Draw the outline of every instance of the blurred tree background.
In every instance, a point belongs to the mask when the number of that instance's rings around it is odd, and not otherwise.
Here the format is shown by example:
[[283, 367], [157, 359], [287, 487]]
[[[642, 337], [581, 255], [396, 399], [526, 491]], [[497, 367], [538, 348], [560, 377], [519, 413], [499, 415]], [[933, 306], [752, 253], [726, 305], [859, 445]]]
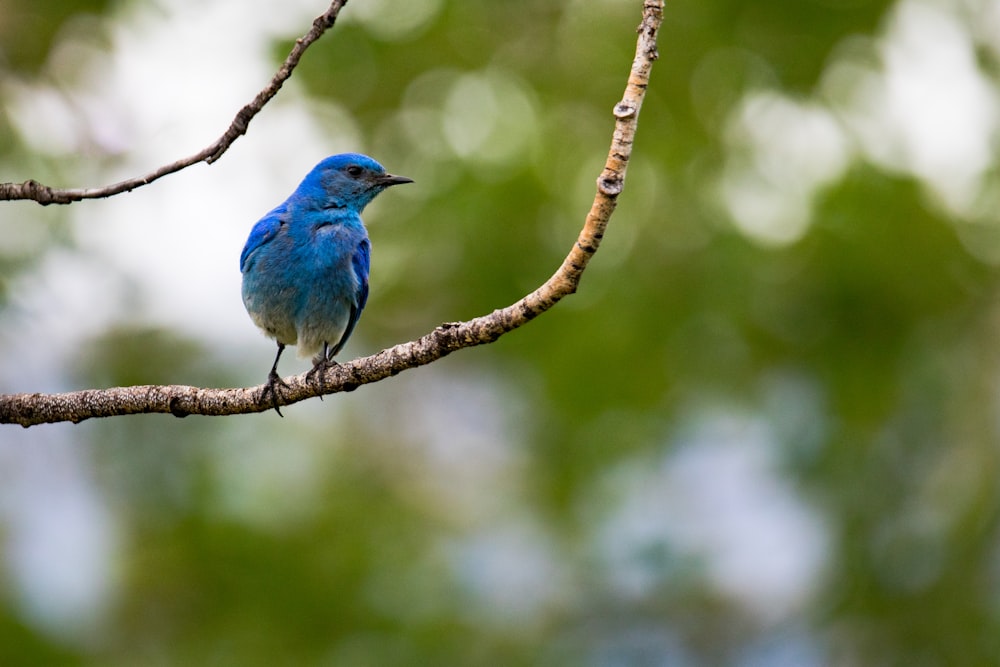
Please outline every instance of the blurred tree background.
[[[146, 416], [0, 432], [0, 665], [668, 665], [672, 666], [985, 665], [1000, 661], [1000, 234], [998, 160], [1000, 5], [996, 0], [700, 0], [669, 2], [625, 194], [579, 293], [521, 331], [375, 385], [263, 415], [224, 419]], [[418, 183], [380, 198], [366, 214], [374, 244], [372, 298], [345, 356], [355, 357], [508, 304], [554, 272], [577, 233], [590, 202], [634, 49], [641, 0], [354, 0], [228, 155], [118, 198], [47, 208], [24, 202], [0, 205], [0, 391], [20, 392], [159, 382], [222, 386], [257, 384], [265, 379], [274, 345], [255, 332], [240, 303], [237, 258], [252, 223], [291, 191], [313, 163], [336, 150], [363, 150]], [[260, 87], [326, 3], [229, 0], [1, 0], [0, 10], [0, 179], [77, 187], [102, 185], [193, 153], [214, 139]], [[302, 372], [308, 363], [286, 355], [284, 373]]]

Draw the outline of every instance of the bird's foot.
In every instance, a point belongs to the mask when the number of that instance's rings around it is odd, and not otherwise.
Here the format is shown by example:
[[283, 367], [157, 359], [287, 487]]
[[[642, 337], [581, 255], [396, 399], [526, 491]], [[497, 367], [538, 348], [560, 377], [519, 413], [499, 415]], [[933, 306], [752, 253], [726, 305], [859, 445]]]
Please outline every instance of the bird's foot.
[[266, 396], [270, 395], [270, 403], [279, 416], [283, 417], [278, 404], [278, 386], [289, 388], [289, 385], [277, 374], [276, 370], [272, 369], [268, 376], [268, 380], [261, 391], [258, 401], [264, 404]]
[[[311, 382], [313, 377], [318, 375], [321, 392], [325, 390], [325, 375], [326, 371], [340, 364], [334, 360], [329, 358], [324, 354], [320, 354], [313, 359], [313, 367], [306, 374], [306, 378], [307, 382]], [[322, 401], [322, 392], [319, 397]]]

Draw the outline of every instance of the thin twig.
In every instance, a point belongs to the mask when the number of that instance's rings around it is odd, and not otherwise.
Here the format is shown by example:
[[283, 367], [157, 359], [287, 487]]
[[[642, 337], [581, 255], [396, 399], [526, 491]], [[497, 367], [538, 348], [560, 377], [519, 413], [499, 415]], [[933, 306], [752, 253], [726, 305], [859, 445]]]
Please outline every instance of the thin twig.
[[310, 30], [296, 42], [289, 54], [267, 86], [258, 93], [253, 100], [238, 112], [228, 128], [217, 140], [197, 153], [163, 166], [147, 174], [98, 188], [78, 189], [58, 189], [30, 180], [20, 183], [0, 183], [0, 200], [33, 200], [43, 205], [54, 204], [67, 204], [85, 199], [104, 198], [130, 191], [200, 162], [210, 164], [219, 159], [240, 136], [246, 133], [249, 123], [274, 96], [292, 73], [306, 49], [334, 25], [340, 11], [348, 0], [333, 0], [327, 11], [315, 19]]
[[[527, 323], [576, 290], [583, 272], [598, 248], [624, 185], [627, 165], [630, 158], [640, 109], [648, 83], [653, 61], [657, 58], [656, 39], [662, 20], [663, 0], [645, 0], [636, 53], [623, 99], [614, 107], [615, 129], [605, 167], [597, 181], [597, 192], [578, 239], [557, 271], [541, 286], [510, 306], [468, 321], [442, 325], [419, 339], [386, 349], [374, 355], [349, 362], [310, 377], [305, 373], [284, 379], [289, 387], [277, 393], [277, 404], [283, 406], [321, 395], [353, 390], [362, 385], [378, 381], [408, 369], [428, 364], [457, 350], [492, 342], [504, 334]], [[78, 422], [90, 418], [142, 413], [170, 413], [180, 417], [192, 414], [209, 415], [231, 415], [267, 411], [273, 406], [271, 401], [260, 401], [263, 385], [245, 388], [211, 389], [176, 385], [120, 387], [102, 390], [87, 390], [58, 394], [24, 394], [0, 395], [0, 423], [16, 423], [26, 427], [37, 424], [64, 421]]]

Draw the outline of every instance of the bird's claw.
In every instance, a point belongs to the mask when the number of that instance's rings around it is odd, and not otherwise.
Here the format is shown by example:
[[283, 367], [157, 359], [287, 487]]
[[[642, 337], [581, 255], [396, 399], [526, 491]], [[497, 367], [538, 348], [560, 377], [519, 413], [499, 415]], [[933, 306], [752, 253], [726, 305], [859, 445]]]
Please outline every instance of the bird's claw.
[[[327, 357], [326, 354], [321, 354], [313, 359], [313, 367], [306, 374], [306, 378], [307, 382], [311, 382], [313, 377], [318, 375], [321, 392], [325, 390], [325, 373], [328, 369], [341, 365], [334, 360]], [[319, 397], [322, 401], [322, 392]]]
[[258, 400], [260, 404], [265, 401], [265, 397], [271, 395], [271, 405], [280, 417], [283, 417], [278, 404], [278, 394], [277, 387], [280, 386], [289, 389], [289, 385], [279, 376], [274, 369], [268, 374], [268, 380], [262, 389]]

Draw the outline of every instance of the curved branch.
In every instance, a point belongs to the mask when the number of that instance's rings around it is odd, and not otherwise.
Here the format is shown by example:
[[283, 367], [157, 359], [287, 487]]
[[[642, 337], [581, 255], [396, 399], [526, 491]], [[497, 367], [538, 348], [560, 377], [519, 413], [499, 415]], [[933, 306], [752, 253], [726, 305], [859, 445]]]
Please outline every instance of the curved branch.
[[[511, 305], [469, 321], [443, 324], [419, 339], [391, 347], [376, 354], [339, 365], [310, 377], [305, 373], [285, 379], [289, 387], [277, 393], [277, 405], [283, 406], [321, 395], [347, 391], [432, 362], [460, 349], [488, 343], [534, 319], [576, 290], [583, 272], [598, 248], [623, 187], [638, 120], [653, 61], [657, 58], [656, 39], [662, 19], [663, 0], [645, 0], [636, 53], [624, 95], [614, 108], [615, 128], [605, 167], [597, 181], [597, 192], [579, 237], [557, 271], [540, 287]], [[266, 411], [272, 407], [271, 401], [260, 401], [264, 385], [246, 388], [213, 389], [176, 385], [122, 387], [55, 394], [22, 394], [0, 395], [0, 422], [25, 426], [62, 421], [78, 422], [89, 418], [144, 413], [169, 413], [179, 417], [190, 415], [232, 415]]]
[[104, 198], [130, 191], [200, 162], [210, 164], [219, 159], [240, 136], [246, 133], [248, 124], [275, 95], [289, 77], [307, 48], [333, 26], [340, 11], [348, 0], [333, 0], [327, 11], [315, 19], [310, 30], [298, 40], [270, 82], [246, 105], [238, 112], [228, 128], [217, 140], [197, 153], [161, 167], [147, 174], [99, 188], [73, 189], [58, 189], [30, 180], [20, 183], [0, 183], [0, 200], [33, 200], [43, 205], [54, 204], [67, 204], [85, 199]]

